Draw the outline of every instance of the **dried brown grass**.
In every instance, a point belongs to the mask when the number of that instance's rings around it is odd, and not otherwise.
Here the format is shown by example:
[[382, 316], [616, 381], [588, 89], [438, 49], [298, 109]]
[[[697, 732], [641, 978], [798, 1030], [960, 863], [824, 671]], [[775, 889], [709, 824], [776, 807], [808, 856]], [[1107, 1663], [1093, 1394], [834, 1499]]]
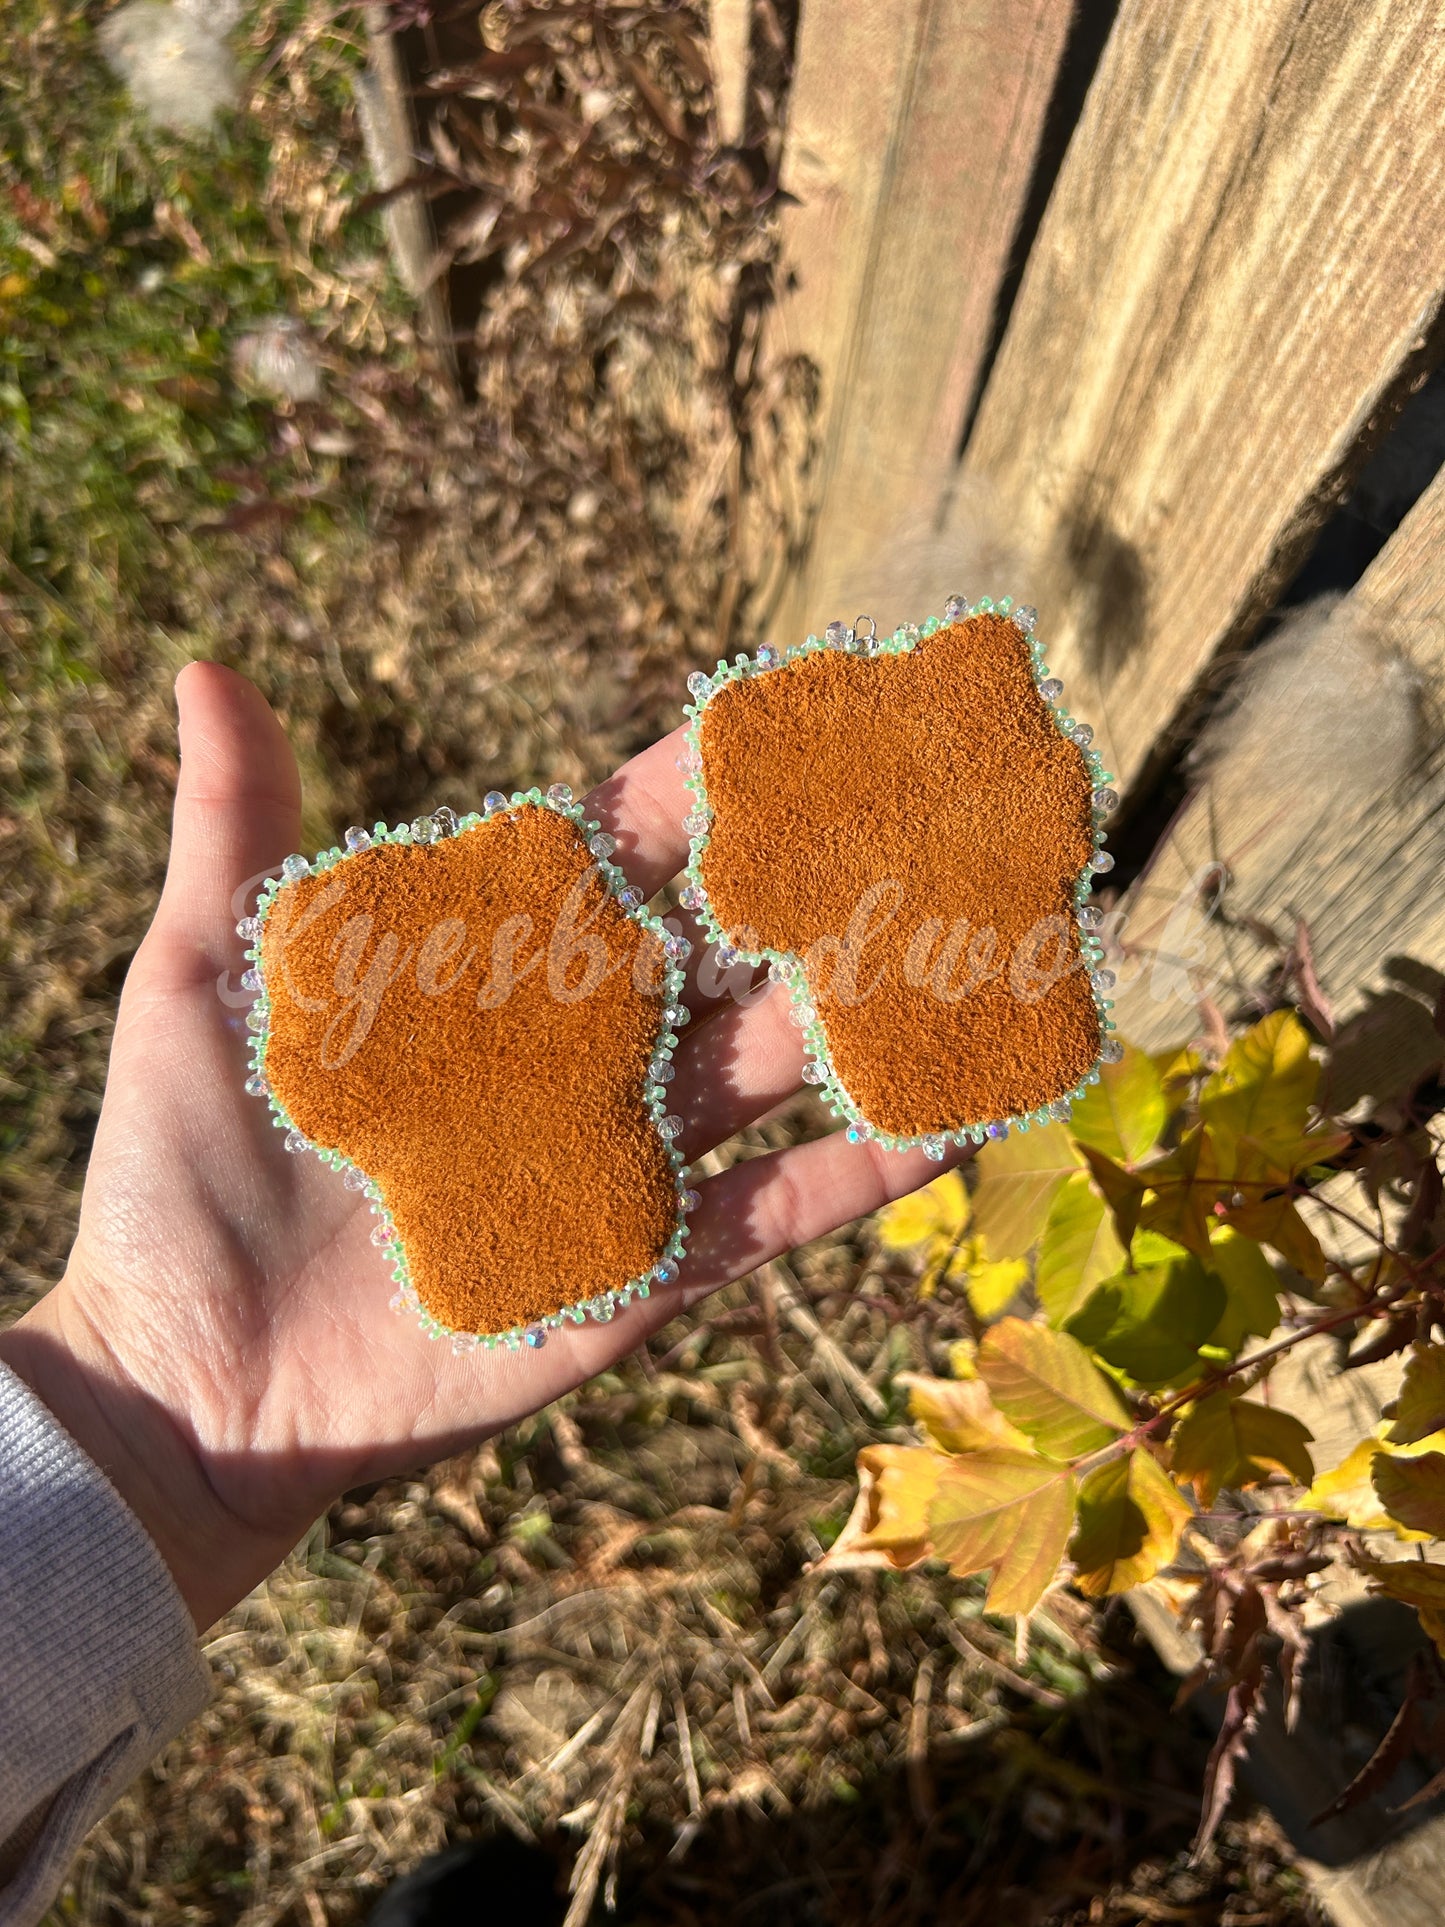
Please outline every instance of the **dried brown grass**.
[[[1184, 1868], [1201, 1751], [1169, 1721], [1142, 1654], [1102, 1639], [1094, 1615], [1067, 1594], [1052, 1594], [1021, 1652], [1005, 1628], [980, 1616], [977, 1589], [926, 1576], [845, 1580], [808, 1569], [848, 1509], [852, 1452], [866, 1436], [903, 1436], [838, 1397], [835, 1363], [785, 1316], [773, 1328], [762, 1291], [735, 1287], [700, 1320], [662, 1332], [645, 1353], [475, 1455], [343, 1500], [281, 1571], [211, 1636], [217, 1700], [90, 1840], [71, 1890], [74, 1915], [88, 1922], [352, 1922], [394, 1872], [453, 1840], [507, 1834], [536, 1845], [571, 1882], [573, 1923], [613, 1896], [623, 1918], [713, 1921], [746, 1902], [762, 1920], [1012, 1922], [1176, 1918], [1139, 1908], [1188, 1898], [1187, 1918], [1237, 1918], [1301, 1927], [1307, 1916], [1267, 1828], [1236, 1826], [1204, 1869]], [[866, 1244], [839, 1237], [800, 1255], [790, 1288], [881, 1399], [898, 1368], [938, 1363], [963, 1314], [882, 1270]], [[1150, 1867], [1134, 1914], [1123, 1898]], [[862, 1268], [867, 1290], [839, 1302]]]

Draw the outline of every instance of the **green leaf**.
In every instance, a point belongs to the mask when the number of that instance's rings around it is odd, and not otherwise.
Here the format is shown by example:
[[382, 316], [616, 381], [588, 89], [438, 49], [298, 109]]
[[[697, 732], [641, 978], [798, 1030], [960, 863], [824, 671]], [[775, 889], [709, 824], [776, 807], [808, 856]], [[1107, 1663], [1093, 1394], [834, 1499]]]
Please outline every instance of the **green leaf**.
[[1128, 1045], [1120, 1062], [1100, 1065], [1100, 1082], [1088, 1089], [1074, 1107], [1070, 1128], [1072, 1135], [1081, 1142], [1094, 1147], [1119, 1164], [1131, 1164], [1154, 1149], [1166, 1122], [1167, 1108], [1159, 1072], [1148, 1054]]
[[992, 1395], [995, 1405], [1046, 1454], [1063, 1460], [1078, 1457], [1104, 1446], [1131, 1424], [1130, 1414], [1118, 1391], [1074, 1340], [1062, 1332], [1014, 1318], [1006, 1319], [986, 1332], [978, 1348], [977, 1369]]
[[1202, 1505], [1212, 1507], [1221, 1489], [1239, 1490], [1257, 1485], [1273, 1473], [1283, 1473], [1301, 1486], [1310, 1487], [1315, 1475], [1308, 1447], [1313, 1435], [1296, 1417], [1277, 1409], [1250, 1402], [1225, 1389], [1191, 1406], [1172, 1437], [1172, 1462], [1175, 1475], [1192, 1483]]
[[1297, 1140], [1302, 1133], [1318, 1085], [1319, 1067], [1312, 1056], [1309, 1036], [1296, 1013], [1283, 1009], [1262, 1019], [1232, 1043], [1220, 1068], [1207, 1082], [1200, 1096], [1200, 1113], [1215, 1139], [1223, 1172], [1234, 1172], [1242, 1140], [1256, 1145]]
[[1142, 1206], [1149, 1187], [1147, 1180], [1126, 1170], [1092, 1145], [1082, 1144], [1080, 1148], [1094, 1180], [1110, 1207], [1119, 1240], [1127, 1249], [1138, 1225]]
[[1392, 1424], [1385, 1438], [1392, 1444], [1411, 1444], [1445, 1427], [1445, 1346], [1417, 1346], [1413, 1347], [1407, 1360]]
[[1015, 1130], [1005, 1139], [986, 1144], [975, 1160], [980, 1179], [974, 1196], [974, 1224], [993, 1260], [1022, 1258], [1027, 1255], [1042, 1234], [1053, 1198], [1070, 1174], [1080, 1167], [1081, 1157], [1062, 1124], [1053, 1123], [1025, 1133]]
[[994, 1405], [986, 1385], [980, 1379], [938, 1379], [921, 1375], [900, 1374], [897, 1382], [909, 1388], [909, 1415], [926, 1429], [932, 1442], [943, 1452], [957, 1454], [1004, 1446], [1026, 1452], [1030, 1450], [1030, 1440], [1004, 1417]]
[[1402, 1526], [1437, 1537], [1445, 1536], [1445, 1454], [1434, 1452], [1418, 1456], [1394, 1456], [1380, 1451], [1371, 1464], [1371, 1477], [1377, 1494], [1388, 1515]]
[[1172, 1153], [1146, 1168], [1143, 1174], [1156, 1194], [1143, 1206], [1140, 1222], [1206, 1259], [1209, 1253], [1213, 1211], [1220, 1189], [1215, 1149], [1208, 1132], [1200, 1125], [1186, 1134]]
[[1057, 1576], [1074, 1519], [1074, 1480], [1066, 1467], [1031, 1454], [996, 1449], [947, 1460], [929, 1513], [933, 1548], [957, 1577], [992, 1568], [986, 1606], [990, 1611], [1028, 1614]]
[[1086, 1172], [1080, 1171], [1069, 1177], [1054, 1198], [1039, 1247], [1035, 1281], [1038, 1295], [1051, 1324], [1060, 1325], [1086, 1301], [1095, 1286], [1121, 1269], [1127, 1258], [1106, 1205], [1093, 1187]]
[[1227, 1306], [1207, 1342], [1235, 1357], [1249, 1335], [1267, 1337], [1278, 1324], [1278, 1281], [1270, 1263], [1256, 1242], [1228, 1228], [1221, 1228], [1212, 1237], [1206, 1268], [1223, 1282]]
[[1176, 1556], [1182, 1532], [1194, 1513], [1188, 1502], [1156, 1460], [1142, 1448], [1097, 1469], [1081, 1482], [1078, 1497], [1078, 1527], [1068, 1552], [1076, 1568], [1074, 1584], [1088, 1597], [1122, 1592], [1149, 1579]]
[[1098, 1286], [1086, 1305], [1066, 1322], [1066, 1331], [1143, 1387], [1163, 1386], [1196, 1368], [1198, 1349], [1218, 1322], [1226, 1304], [1225, 1288], [1191, 1253], [1174, 1246], [1171, 1255], [1131, 1272], [1122, 1272]]

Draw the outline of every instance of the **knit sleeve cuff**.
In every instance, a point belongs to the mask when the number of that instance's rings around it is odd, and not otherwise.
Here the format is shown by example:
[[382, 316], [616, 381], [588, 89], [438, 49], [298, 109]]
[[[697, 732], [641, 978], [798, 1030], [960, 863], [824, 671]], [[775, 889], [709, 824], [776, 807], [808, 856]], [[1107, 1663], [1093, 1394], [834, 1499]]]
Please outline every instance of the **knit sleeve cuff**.
[[189, 1614], [153, 1541], [107, 1478], [17, 1375], [0, 1364], [0, 1762], [0, 1927], [33, 1927], [49, 1905], [83, 1836], [155, 1755], [207, 1702], [211, 1687]]

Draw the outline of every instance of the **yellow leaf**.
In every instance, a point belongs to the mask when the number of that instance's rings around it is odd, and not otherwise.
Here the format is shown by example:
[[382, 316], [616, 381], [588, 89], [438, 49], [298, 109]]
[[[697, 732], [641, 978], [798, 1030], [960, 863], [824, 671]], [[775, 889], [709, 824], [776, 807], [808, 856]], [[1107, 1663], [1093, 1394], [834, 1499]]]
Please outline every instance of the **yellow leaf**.
[[1375, 1457], [1370, 1469], [1372, 1483], [1385, 1511], [1394, 1522], [1408, 1530], [1420, 1532], [1434, 1538], [1445, 1536], [1445, 1453], [1431, 1452], [1415, 1455], [1382, 1452]]
[[1078, 1527], [1068, 1552], [1077, 1567], [1074, 1584], [1088, 1597], [1119, 1593], [1148, 1580], [1176, 1557], [1182, 1532], [1193, 1515], [1189, 1502], [1147, 1450], [1138, 1449], [1097, 1469], [1081, 1482], [1078, 1498]]
[[1200, 1097], [1200, 1113], [1215, 1140], [1221, 1171], [1231, 1175], [1237, 1168], [1237, 1151], [1242, 1140], [1259, 1146], [1273, 1140], [1295, 1140], [1302, 1134], [1318, 1085], [1319, 1067], [1312, 1055], [1309, 1036], [1297, 1014], [1283, 1009], [1262, 1019], [1232, 1043], [1219, 1069], [1206, 1083]]
[[1385, 1436], [1391, 1444], [1413, 1444], [1445, 1426], [1445, 1346], [1416, 1346], [1412, 1348], [1406, 1363], [1393, 1423]]
[[1054, 1195], [1083, 1159], [1062, 1124], [1053, 1123], [1026, 1133], [1014, 1130], [1007, 1138], [984, 1145], [976, 1160], [979, 1180], [974, 1199], [974, 1223], [994, 1260], [1025, 1258], [1042, 1233]]
[[1126, 1252], [1117, 1235], [1113, 1219], [1084, 1170], [1070, 1176], [1055, 1196], [1039, 1248], [1035, 1281], [1039, 1298], [1051, 1324], [1060, 1325], [1083, 1304], [1098, 1283], [1122, 1269], [1126, 1262]]
[[1352, 1132], [1317, 1129], [1297, 1136], [1265, 1141], [1238, 1140], [1233, 1178], [1235, 1185], [1253, 1194], [1290, 1181], [1301, 1172], [1332, 1157], [1353, 1142]]
[[1100, 1065], [1100, 1079], [1075, 1103], [1069, 1131], [1077, 1139], [1098, 1149], [1117, 1163], [1129, 1165], [1154, 1150], [1166, 1120], [1166, 1105], [1160, 1076], [1149, 1055], [1128, 1045], [1118, 1063]]
[[1192, 1046], [1178, 1046], [1152, 1054], [1152, 1060], [1169, 1103], [1177, 1105], [1191, 1080], [1206, 1069], [1205, 1060]]
[[951, 1241], [967, 1229], [970, 1212], [969, 1196], [962, 1174], [955, 1170], [944, 1174], [924, 1187], [885, 1206], [876, 1216], [879, 1242], [886, 1250], [908, 1250], [936, 1238]]
[[[1308, 1113], [1315, 1097], [1319, 1074], [1307, 1031], [1294, 1012], [1281, 1010], [1262, 1020], [1232, 1044], [1222, 1065], [1201, 1092], [1200, 1112], [1214, 1139], [1220, 1173], [1252, 1203], [1263, 1204], [1268, 1190], [1347, 1146], [1350, 1134], [1306, 1129]], [[1265, 1238], [1287, 1256], [1277, 1237]], [[1247, 1226], [1252, 1235], [1266, 1237], [1264, 1232]]]
[[925, 1427], [933, 1444], [945, 1453], [962, 1453], [1002, 1446], [1026, 1452], [1031, 1449], [1027, 1436], [1016, 1429], [996, 1408], [985, 1384], [980, 1379], [944, 1380], [913, 1374], [899, 1374], [898, 1383], [908, 1386], [910, 1416]]
[[1191, 1481], [1203, 1507], [1212, 1507], [1221, 1489], [1240, 1490], [1259, 1484], [1276, 1471], [1307, 1487], [1315, 1475], [1307, 1447], [1313, 1436], [1298, 1419], [1287, 1413], [1237, 1397], [1226, 1388], [1192, 1405], [1172, 1435], [1172, 1466], [1177, 1477]]
[[930, 1512], [933, 1548], [956, 1576], [992, 1569], [986, 1608], [999, 1613], [1029, 1613], [1058, 1574], [1074, 1517], [1074, 1484], [1066, 1467], [1032, 1454], [996, 1449], [945, 1460]]
[[1076, 1458], [1102, 1447], [1131, 1424], [1130, 1413], [1112, 1382], [1095, 1366], [1082, 1346], [1064, 1333], [1018, 1319], [1006, 1319], [988, 1330], [980, 1343], [977, 1367], [999, 1410], [1033, 1440], [1038, 1450], [1058, 1459]]
[[[998, 1261], [976, 1260], [969, 1265], [963, 1283], [972, 1308], [980, 1320], [989, 1321], [997, 1317], [1013, 1299], [1028, 1277], [1028, 1263], [1022, 1259]], [[976, 1240], [975, 1250], [982, 1250], [982, 1240]]]
[[977, 1342], [969, 1336], [954, 1341], [949, 1347], [948, 1366], [951, 1377], [959, 1381], [971, 1381], [977, 1378]]
[[1375, 1457], [1384, 1447], [1377, 1438], [1369, 1438], [1359, 1442], [1336, 1467], [1318, 1476], [1299, 1502], [1301, 1509], [1317, 1512], [1361, 1530], [1388, 1529], [1391, 1523], [1383, 1510], [1370, 1478], [1370, 1469]]
[[1392, 1530], [1400, 1539], [1417, 1540], [1431, 1535], [1407, 1530], [1386, 1513], [1371, 1478], [1372, 1465], [1380, 1454], [1402, 1459], [1432, 1450], [1445, 1451], [1445, 1432], [1436, 1433], [1408, 1447], [1391, 1449], [1380, 1435], [1388, 1428], [1381, 1426], [1377, 1435], [1360, 1441], [1335, 1468], [1319, 1476], [1298, 1503], [1300, 1508], [1338, 1519], [1358, 1530]]
[[1414, 1559], [1387, 1562], [1357, 1555], [1354, 1563], [1373, 1583], [1372, 1591], [1398, 1600], [1416, 1609], [1422, 1628], [1434, 1644], [1438, 1653], [1445, 1658], [1445, 1565]]
[[841, 1566], [885, 1565], [901, 1571], [917, 1564], [930, 1553], [928, 1513], [947, 1457], [931, 1448], [875, 1444], [863, 1448], [858, 1457], [859, 1489], [853, 1512], [822, 1564]]
[[1387, 1561], [1361, 1556], [1354, 1559], [1355, 1566], [1373, 1582], [1376, 1590], [1412, 1606], [1445, 1610], [1445, 1565], [1409, 1558], [1397, 1561]]

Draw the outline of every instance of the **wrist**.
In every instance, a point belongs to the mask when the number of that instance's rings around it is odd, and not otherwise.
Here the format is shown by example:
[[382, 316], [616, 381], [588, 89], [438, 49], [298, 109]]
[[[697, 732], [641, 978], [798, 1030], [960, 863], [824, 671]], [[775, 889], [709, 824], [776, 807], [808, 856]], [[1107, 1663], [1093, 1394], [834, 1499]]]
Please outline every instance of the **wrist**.
[[157, 1547], [199, 1631], [203, 1631], [273, 1568], [305, 1526], [290, 1534], [263, 1531], [238, 1517], [220, 1498], [203, 1452], [190, 1434], [185, 1419], [133, 1379], [111, 1349], [93, 1336], [63, 1280], [16, 1324], [0, 1333], [0, 1361], [14, 1371], [109, 1479]]

